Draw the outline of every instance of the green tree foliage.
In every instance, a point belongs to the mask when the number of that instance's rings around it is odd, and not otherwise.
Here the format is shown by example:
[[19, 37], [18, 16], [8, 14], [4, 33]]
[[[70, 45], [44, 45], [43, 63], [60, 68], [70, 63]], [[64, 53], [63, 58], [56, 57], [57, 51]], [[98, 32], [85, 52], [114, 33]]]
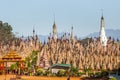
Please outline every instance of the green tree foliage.
[[14, 36], [12, 32], [12, 28], [11, 25], [7, 24], [9, 23], [3, 23], [1, 20], [0, 23], [0, 42], [2, 42], [6, 43], [11, 40]]
[[37, 54], [38, 52], [36, 51], [32, 51], [32, 55], [31, 53], [30, 57], [32, 61], [31, 62], [32, 65], [36, 65], [37, 58]]
[[29, 68], [28, 69], [28, 74], [32, 73], [34, 71], [37, 59], [37, 53], [39, 52], [35, 51], [31, 51], [33, 52], [27, 57], [26, 56], [25, 63], [25, 67]]
[[17, 64], [13, 64], [10, 66], [10, 70], [17, 70], [18, 68]]
[[35, 51], [31, 51], [33, 52], [27, 57], [26, 57], [25, 61], [26, 67], [31, 67], [35, 65], [36, 65], [37, 57], [37, 53], [39, 52]]

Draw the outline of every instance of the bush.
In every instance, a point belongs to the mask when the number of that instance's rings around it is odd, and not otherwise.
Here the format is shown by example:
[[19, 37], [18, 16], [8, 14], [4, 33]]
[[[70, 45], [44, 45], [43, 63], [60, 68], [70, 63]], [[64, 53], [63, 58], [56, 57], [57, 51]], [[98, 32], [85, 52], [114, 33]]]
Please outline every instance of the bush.
[[78, 67], [71, 67], [70, 76], [78, 76], [79, 74]]
[[117, 80], [117, 78], [113, 77], [108, 80]]
[[110, 74], [106, 71], [102, 71], [101, 73], [101, 77], [109, 76], [107, 75]]
[[85, 72], [77, 72], [77, 77], [84, 75], [85, 75]]
[[50, 76], [51, 74], [52, 73], [48, 70], [46, 70], [43, 75], [46, 76]]
[[44, 70], [40, 68], [38, 68], [36, 72], [37, 74], [37, 76], [39, 76], [43, 75], [43, 72]]
[[98, 72], [94, 74], [94, 77], [101, 77], [101, 72]]
[[57, 76], [62, 77], [60, 76], [65, 76], [66, 70], [62, 69], [58, 71]]

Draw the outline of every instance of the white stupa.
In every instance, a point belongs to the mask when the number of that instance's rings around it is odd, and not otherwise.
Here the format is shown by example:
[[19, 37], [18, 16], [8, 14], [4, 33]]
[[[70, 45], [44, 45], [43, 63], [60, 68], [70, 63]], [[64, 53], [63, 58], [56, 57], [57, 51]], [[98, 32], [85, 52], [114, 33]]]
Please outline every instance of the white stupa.
[[107, 38], [105, 34], [104, 23], [104, 18], [102, 14], [101, 20], [100, 33], [100, 41], [102, 45], [102, 46], [106, 46], [107, 44]]

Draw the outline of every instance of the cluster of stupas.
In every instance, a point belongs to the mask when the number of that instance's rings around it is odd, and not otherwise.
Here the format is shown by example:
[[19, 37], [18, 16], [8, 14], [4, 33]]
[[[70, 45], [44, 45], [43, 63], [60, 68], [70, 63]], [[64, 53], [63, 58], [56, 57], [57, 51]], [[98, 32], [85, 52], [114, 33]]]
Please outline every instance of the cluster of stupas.
[[12, 44], [6, 45], [2, 44], [0, 47], [0, 53], [1, 57], [11, 48], [13, 49], [23, 57], [25, 57], [29, 56], [32, 52], [33, 50], [38, 51], [37, 59], [36, 64], [37, 62], [36, 66], [43, 68], [48, 68], [53, 64], [59, 63], [70, 64], [75, 67], [77, 67], [82, 70], [83, 70], [86, 68], [90, 68], [94, 70], [110, 69], [111, 70], [116, 69], [119, 67], [120, 55], [120, 44], [119, 44], [110, 38], [107, 39], [104, 28], [104, 18], [102, 15], [101, 19], [100, 36], [97, 38], [92, 39], [87, 42], [87, 45], [83, 45], [81, 41], [82, 40], [77, 40], [74, 36], [73, 27], [71, 28], [71, 32], [67, 37], [65, 33], [62, 38], [57, 38], [57, 28], [55, 23], [54, 21], [53, 28], [53, 35], [48, 37], [48, 42], [47, 42], [43, 44], [40, 42], [37, 36], [36, 34], [35, 36], [35, 30], [33, 30], [33, 36], [26, 39], [25, 40], [23, 36], [19, 39], [14, 40], [10, 43]]

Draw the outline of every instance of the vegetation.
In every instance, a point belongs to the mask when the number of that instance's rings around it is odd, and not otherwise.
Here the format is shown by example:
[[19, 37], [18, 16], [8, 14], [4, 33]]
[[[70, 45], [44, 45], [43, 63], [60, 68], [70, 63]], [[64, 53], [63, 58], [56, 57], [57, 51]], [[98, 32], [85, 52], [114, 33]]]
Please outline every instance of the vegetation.
[[37, 53], [39, 52], [35, 51], [31, 51], [33, 52], [27, 57], [26, 56], [25, 63], [25, 67], [28, 68], [28, 73], [30, 76], [30, 73], [34, 71], [37, 59]]
[[78, 67], [74, 67], [72, 66], [70, 71], [70, 75], [73, 76], [77, 76], [78, 72], [79, 74]]
[[113, 77], [108, 80], [117, 80], [117, 78]]
[[18, 70], [20, 66], [19, 62], [15, 62], [17, 63], [11, 65], [9, 69], [13, 72], [11, 73], [15, 73], [18, 74]]
[[37, 74], [37, 76], [42, 76], [44, 71], [42, 68], [38, 68], [36, 72]]
[[45, 76], [51, 76], [52, 72], [51, 74], [50, 70], [46, 70], [43, 74]]
[[[36, 65], [37, 55], [38, 52], [37, 51], [32, 51], [32, 53], [28, 57], [27, 56], [25, 61], [26, 61], [25, 63], [26, 63], [26, 65], [27, 67], [32, 67], [32, 65]], [[31, 65], [31, 64], [33, 64]]]
[[18, 68], [19, 67], [15, 64], [13, 64], [10, 66], [10, 70], [17, 70]]
[[93, 75], [93, 72], [91, 68], [85, 68], [84, 70], [86, 74], [86, 75], [90, 76]]
[[7, 24], [9, 23], [3, 23], [1, 20], [0, 22], [0, 42], [4, 42], [4, 44], [8, 44], [8, 43], [12, 38], [13, 40], [14, 35], [12, 31], [12, 29], [11, 25]]
[[57, 76], [62, 77], [60, 76], [65, 76], [66, 74], [65, 75], [66, 71], [67, 70], [62, 69], [58, 71]]

